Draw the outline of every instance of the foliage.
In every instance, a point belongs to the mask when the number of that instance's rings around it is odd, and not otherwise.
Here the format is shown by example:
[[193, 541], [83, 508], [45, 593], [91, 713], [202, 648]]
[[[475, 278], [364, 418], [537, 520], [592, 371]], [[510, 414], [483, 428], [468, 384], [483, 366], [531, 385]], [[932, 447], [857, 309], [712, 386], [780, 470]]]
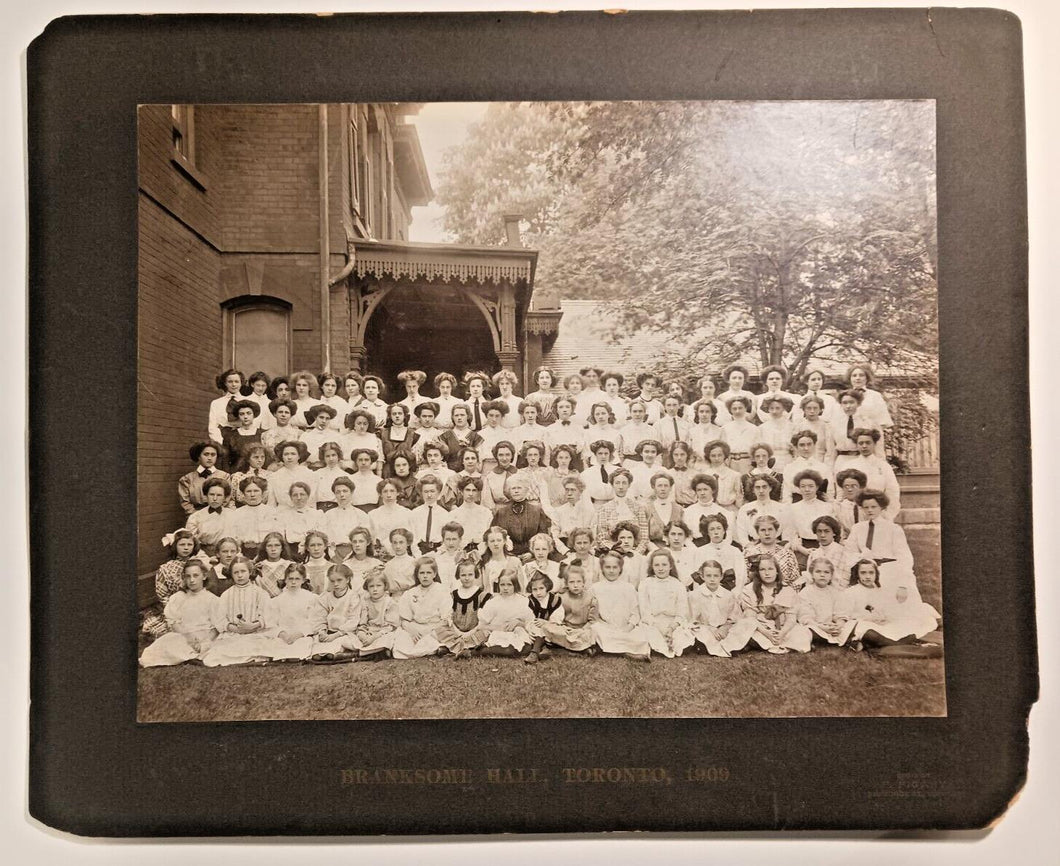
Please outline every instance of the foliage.
[[462, 147], [448, 155], [438, 199], [447, 207], [446, 227], [459, 241], [477, 243], [498, 241], [504, 212], [526, 215], [526, 241], [540, 250], [537, 287], [571, 298], [608, 298], [616, 301], [615, 337], [647, 328], [685, 336], [687, 344], [674, 347], [685, 365], [707, 370], [737, 358], [784, 364], [798, 376], [816, 359], [866, 360], [932, 376], [937, 366], [933, 107], [925, 101], [766, 103], [542, 103], [493, 106]]

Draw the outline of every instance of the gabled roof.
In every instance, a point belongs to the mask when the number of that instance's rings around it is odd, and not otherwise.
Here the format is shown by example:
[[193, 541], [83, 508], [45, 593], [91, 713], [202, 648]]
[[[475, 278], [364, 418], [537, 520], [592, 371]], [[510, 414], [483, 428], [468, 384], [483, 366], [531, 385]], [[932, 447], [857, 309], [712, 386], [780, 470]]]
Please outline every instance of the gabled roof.
[[666, 353], [668, 345], [673, 342], [672, 336], [664, 334], [642, 334], [616, 341], [608, 334], [606, 326], [610, 303], [593, 300], [562, 300], [561, 305], [562, 315], [556, 340], [549, 351], [543, 357], [543, 365], [553, 370], [560, 379], [578, 372], [580, 368], [590, 365], [627, 374], [649, 369]]

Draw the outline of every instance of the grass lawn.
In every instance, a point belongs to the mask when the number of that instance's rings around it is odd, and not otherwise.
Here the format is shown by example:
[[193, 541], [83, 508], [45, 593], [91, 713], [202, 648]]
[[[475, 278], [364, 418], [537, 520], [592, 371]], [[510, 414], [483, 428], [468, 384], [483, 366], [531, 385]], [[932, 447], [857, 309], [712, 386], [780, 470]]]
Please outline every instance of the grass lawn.
[[[671, 660], [656, 657], [650, 664], [613, 656], [576, 657], [557, 650], [551, 660], [530, 666], [518, 659], [484, 658], [456, 661], [445, 658], [319, 666], [298, 664], [261, 667], [204, 668], [199, 666], [141, 669], [138, 687], [138, 717], [141, 722], [212, 721], [278, 719], [361, 719], [557, 717], [800, 717], [829, 716], [945, 716], [944, 660], [881, 658], [837, 648], [819, 648], [808, 654], [771, 655], [754, 650], [726, 660], [693, 653]], [[910, 543], [918, 565], [918, 581], [924, 600], [941, 610], [937, 533], [910, 533]]]

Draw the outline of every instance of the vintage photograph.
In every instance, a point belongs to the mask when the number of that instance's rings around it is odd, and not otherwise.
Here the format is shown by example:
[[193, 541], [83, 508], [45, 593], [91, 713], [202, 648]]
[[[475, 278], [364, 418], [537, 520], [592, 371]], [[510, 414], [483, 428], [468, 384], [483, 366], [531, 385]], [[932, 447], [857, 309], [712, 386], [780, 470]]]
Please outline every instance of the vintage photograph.
[[163, 722], [331, 719], [905, 717], [946, 716], [939, 459], [935, 104], [933, 100], [252, 104], [141, 105], [138, 117], [138, 721]]

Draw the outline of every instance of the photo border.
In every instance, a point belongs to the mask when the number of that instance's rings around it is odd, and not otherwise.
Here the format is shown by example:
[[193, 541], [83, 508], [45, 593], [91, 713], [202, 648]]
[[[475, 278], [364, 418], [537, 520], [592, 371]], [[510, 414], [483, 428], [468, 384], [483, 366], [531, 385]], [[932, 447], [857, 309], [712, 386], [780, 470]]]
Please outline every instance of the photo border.
[[[1031, 545], [1027, 336], [1026, 187], [1019, 22], [1009, 12], [933, 8], [930, 20], [919, 10], [780, 10], [749, 13], [507, 14], [69, 18], [53, 23], [29, 50], [31, 509], [33, 543], [30, 813], [51, 826], [94, 835], [301, 833], [589, 832], [599, 830], [964, 828], [983, 826], [1002, 810], [1025, 778], [1027, 755], [1026, 714], [1037, 693]], [[148, 102], [321, 102], [543, 99], [863, 99], [906, 97], [937, 100], [941, 455], [948, 717], [907, 719], [659, 719], [135, 724], [135, 585], [135, 511], [133, 454], [136, 446], [136, 104]], [[344, 785], [342, 770], [361, 767], [511, 769], [537, 765], [551, 773], [547, 786], [473, 783], [439, 794], [430, 784]], [[723, 784], [563, 784], [563, 767], [697, 767], [726, 766], [730, 778]], [[233, 816], [210, 805], [235, 799], [261, 805]], [[973, 520], [982, 501], [990, 501], [990, 543]], [[460, 52], [470, 28], [478, 30], [475, 64]], [[106, 561], [85, 556], [102, 538], [114, 554]], [[358, 57], [359, 64], [319, 64], [321, 55]], [[990, 594], [999, 574], [1019, 591]], [[69, 436], [70, 417], [86, 421], [85, 435]]]

